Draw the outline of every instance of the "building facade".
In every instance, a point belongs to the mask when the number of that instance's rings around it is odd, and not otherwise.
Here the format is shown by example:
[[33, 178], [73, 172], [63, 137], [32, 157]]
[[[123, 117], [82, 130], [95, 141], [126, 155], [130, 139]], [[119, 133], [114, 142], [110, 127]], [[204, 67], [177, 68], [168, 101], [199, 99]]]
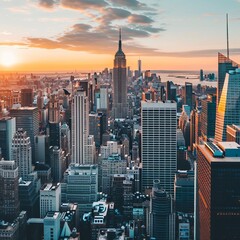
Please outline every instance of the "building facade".
[[177, 106], [175, 102], [168, 101], [164, 102], [146, 102], [142, 101], [141, 115], [142, 127], [141, 141], [142, 145], [141, 157], [142, 161], [142, 190], [147, 188], [151, 188], [154, 180], [159, 179], [163, 188], [172, 195], [174, 191], [174, 175], [177, 168], [177, 118], [176, 116]]
[[2, 219], [6, 221], [11, 221], [15, 220], [18, 216], [20, 207], [18, 191], [18, 168], [15, 162], [14, 161], [6, 160], [1, 160], [0, 163], [0, 219]]
[[19, 177], [21, 177], [24, 179], [26, 178], [28, 174], [32, 172], [32, 150], [30, 141], [30, 137], [26, 135], [28, 134], [22, 129], [18, 129], [14, 136], [12, 140], [12, 145], [11, 160], [15, 161], [16, 165], [17, 164], [19, 172]]
[[84, 164], [85, 162], [85, 151], [84, 146], [87, 145], [87, 140], [89, 133], [89, 105], [88, 98], [86, 95], [85, 91], [81, 90], [77, 90], [73, 98], [72, 111], [72, 162], [75, 163], [80, 164]]
[[227, 125], [235, 124], [236, 125], [240, 125], [240, 104], [239, 100], [240, 96], [240, 69], [235, 69], [237, 70], [232, 70], [227, 73], [226, 76], [223, 87], [217, 110], [216, 121], [215, 137], [216, 141], [226, 141], [226, 135]]
[[198, 188], [197, 190], [198, 222], [197, 226], [199, 231], [199, 240], [211, 239], [213, 240], [224, 239], [240, 239], [239, 225], [240, 217], [240, 208], [238, 198], [240, 194], [239, 182], [240, 180], [240, 147], [237, 143], [231, 142], [218, 142], [217, 145], [209, 142], [204, 145], [197, 145], [197, 184]]
[[112, 116], [115, 118], [126, 118], [127, 116], [128, 111], [127, 102], [127, 84], [126, 63], [126, 58], [124, 53], [122, 50], [121, 32], [120, 30], [119, 40], [119, 44], [117, 53], [115, 55], [113, 73], [113, 101]]

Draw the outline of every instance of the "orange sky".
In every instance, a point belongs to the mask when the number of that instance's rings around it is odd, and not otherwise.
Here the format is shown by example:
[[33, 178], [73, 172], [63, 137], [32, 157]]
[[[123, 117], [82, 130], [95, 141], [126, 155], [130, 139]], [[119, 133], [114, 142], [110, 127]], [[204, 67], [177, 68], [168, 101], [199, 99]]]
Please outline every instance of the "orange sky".
[[[112, 68], [114, 55], [102, 54], [88, 54], [81, 52], [62, 50], [50, 50], [33, 48], [23, 49], [9, 46], [4, 49], [4, 53], [8, 52], [15, 56], [15, 63], [10, 66], [3, 66], [4, 60], [0, 59], [0, 71], [70, 71], [102, 71], [105, 67]], [[217, 56], [205, 58], [200, 57], [196, 58], [192, 57], [176, 57], [142, 56], [142, 69], [145, 70], [149, 69], [160, 70], [198, 70], [202, 68], [206, 70], [217, 70]], [[132, 70], [137, 69], [137, 62], [140, 57], [134, 56], [128, 56], [126, 51], [125, 53], [127, 58], [127, 65], [131, 67]], [[0, 56], [1, 54], [1, 47], [0, 49]]]

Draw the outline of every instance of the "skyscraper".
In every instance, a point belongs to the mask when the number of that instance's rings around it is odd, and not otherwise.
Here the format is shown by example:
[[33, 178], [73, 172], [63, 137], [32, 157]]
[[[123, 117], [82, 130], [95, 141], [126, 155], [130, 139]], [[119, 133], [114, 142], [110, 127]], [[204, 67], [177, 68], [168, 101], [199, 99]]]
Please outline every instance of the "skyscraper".
[[35, 161], [35, 155], [33, 149], [35, 149], [34, 144], [34, 137], [38, 135], [39, 129], [39, 128], [38, 107], [21, 107], [19, 108], [14, 108], [10, 109], [10, 116], [16, 118], [16, 129], [17, 129], [21, 128], [27, 132], [27, 134], [30, 138], [32, 150], [32, 159], [34, 163]]
[[22, 177], [24, 181], [25, 180], [27, 175], [32, 172], [32, 150], [30, 141], [30, 137], [26, 135], [28, 134], [22, 129], [18, 129], [14, 136], [12, 140], [12, 145], [11, 160], [14, 160], [18, 167], [19, 173], [19, 177]]
[[240, 176], [240, 145], [234, 142], [218, 142], [217, 145], [209, 142], [204, 145], [197, 145], [197, 183], [198, 187], [197, 191], [198, 217], [199, 239], [202, 240], [209, 239], [213, 240], [226, 239], [240, 239], [239, 223], [240, 221], [240, 207], [239, 202], [240, 190], [239, 186]]
[[19, 214], [19, 210], [20, 206], [18, 194], [18, 168], [14, 161], [5, 160], [1, 160], [0, 163], [0, 218], [4, 220], [11, 221], [15, 220], [16, 218]]
[[222, 91], [224, 84], [225, 77], [229, 70], [236, 70], [234, 69], [238, 68], [238, 64], [227, 57], [220, 53], [218, 53], [218, 77], [217, 94], [217, 103], [219, 103]]
[[56, 95], [51, 95], [50, 99], [48, 103], [48, 114], [49, 122], [52, 123], [59, 123], [60, 119], [60, 109], [59, 102]]
[[139, 59], [138, 62], [138, 70], [139, 78], [141, 76], [142, 72], [141, 63], [141, 59]]
[[220, 99], [217, 110], [216, 120], [215, 139], [218, 141], [225, 141], [226, 139], [226, 131], [227, 125], [236, 124], [234, 125], [239, 125], [240, 123], [240, 100], [239, 102], [240, 96], [240, 69], [235, 69], [237, 70], [230, 70], [226, 75]]
[[29, 89], [31, 88], [27, 89], [21, 89], [21, 106], [24, 107], [32, 107], [33, 103], [33, 89]]
[[194, 211], [194, 172], [192, 171], [178, 171], [175, 176], [174, 195], [175, 204], [175, 208], [176, 212], [193, 213]]
[[192, 83], [187, 82], [185, 83], [184, 94], [184, 104], [188, 105], [188, 107], [189, 105], [191, 109], [193, 108], [192, 99]]
[[121, 31], [120, 29], [119, 38], [119, 43], [118, 50], [115, 55], [113, 73], [113, 103], [112, 116], [115, 118], [126, 118], [127, 116], [128, 109], [127, 104], [127, 85], [126, 64], [126, 60], [124, 52], [122, 50]]
[[5, 117], [0, 119], [0, 145], [2, 157], [5, 159], [11, 159], [11, 151], [12, 139], [16, 131], [16, 118], [9, 117]]
[[64, 151], [61, 150], [63, 149], [56, 147], [58, 146], [53, 146], [55, 147], [50, 147], [49, 152], [50, 150], [50, 164], [52, 175], [53, 181], [54, 183], [61, 182], [63, 175], [63, 173], [66, 169], [66, 160]]
[[206, 141], [207, 138], [214, 138], [215, 133], [216, 115], [216, 95], [208, 95], [207, 99], [205, 99], [201, 101], [202, 107], [202, 111], [201, 133], [203, 137]]
[[174, 223], [175, 221], [173, 211], [173, 204], [171, 195], [168, 194], [165, 190], [160, 187], [160, 182], [159, 180], [155, 180], [153, 184], [153, 186], [150, 201], [150, 236], [158, 240], [171, 240], [175, 239]]
[[141, 115], [142, 127], [142, 133], [141, 137], [142, 149], [141, 155], [142, 163], [142, 189], [151, 188], [154, 180], [159, 178], [161, 185], [168, 193], [173, 194], [174, 190], [174, 175], [177, 168], [177, 139], [176, 135], [177, 129], [177, 118], [176, 116], [177, 106], [175, 102], [168, 101], [164, 102], [146, 102], [142, 101]]
[[77, 90], [73, 98], [72, 111], [72, 162], [74, 163], [85, 164], [84, 160], [85, 152], [84, 146], [87, 145], [87, 140], [89, 133], [89, 103], [85, 91], [81, 90]]

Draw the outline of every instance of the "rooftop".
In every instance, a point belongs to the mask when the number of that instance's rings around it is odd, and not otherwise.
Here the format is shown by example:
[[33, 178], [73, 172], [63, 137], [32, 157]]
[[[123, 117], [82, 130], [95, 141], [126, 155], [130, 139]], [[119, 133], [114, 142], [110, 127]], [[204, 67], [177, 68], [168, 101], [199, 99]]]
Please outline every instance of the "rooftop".
[[58, 219], [56, 218], [60, 217], [61, 214], [59, 212], [55, 212], [49, 211], [45, 217], [45, 219], [53, 219], [51, 218]]
[[57, 189], [60, 187], [60, 183], [54, 184], [50, 183], [48, 184], [44, 184], [41, 189], [41, 191], [56, 191], [56, 189]]
[[240, 131], [240, 125], [236, 125], [232, 124], [233, 125], [227, 125], [227, 128], [231, 128], [237, 131]]
[[11, 110], [29, 110], [29, 111], [37, 109], [37, 107], [18, 107], [10, 109]]
[[[225, 156], [223, 153], [222, 157], [218, 158], [220, 157], [214, 157], [214, 156], [210, 149], [205, 145], [198, 145], [198, 149], [201, 150], [202, 153], [209, 162], [209, 163], [214, 162], [225, 163], [229, 162], [234, 163], [240, 163], [240, 158], [236, 156], [233, 156], [231, 153], [231, 156]], [[231, 150], [235, 150], [234, 147], [233, 149], [229, 149]]]
[[240, 145], [238, 143], [234, 142], [218, 142], [218, 143], [217, 145], [224, 151], [228, 149], [233, 149], [237, 150], [240, 149]]

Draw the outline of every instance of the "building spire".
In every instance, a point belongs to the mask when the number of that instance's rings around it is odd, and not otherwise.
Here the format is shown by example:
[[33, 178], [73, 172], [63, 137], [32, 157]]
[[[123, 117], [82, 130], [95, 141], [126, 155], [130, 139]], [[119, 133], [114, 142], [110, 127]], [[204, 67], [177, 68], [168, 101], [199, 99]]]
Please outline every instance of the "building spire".
[[119, 30], [119, 49], [117, 50], [122, 50], [122, 46], [121, 35], [121, 27]]

